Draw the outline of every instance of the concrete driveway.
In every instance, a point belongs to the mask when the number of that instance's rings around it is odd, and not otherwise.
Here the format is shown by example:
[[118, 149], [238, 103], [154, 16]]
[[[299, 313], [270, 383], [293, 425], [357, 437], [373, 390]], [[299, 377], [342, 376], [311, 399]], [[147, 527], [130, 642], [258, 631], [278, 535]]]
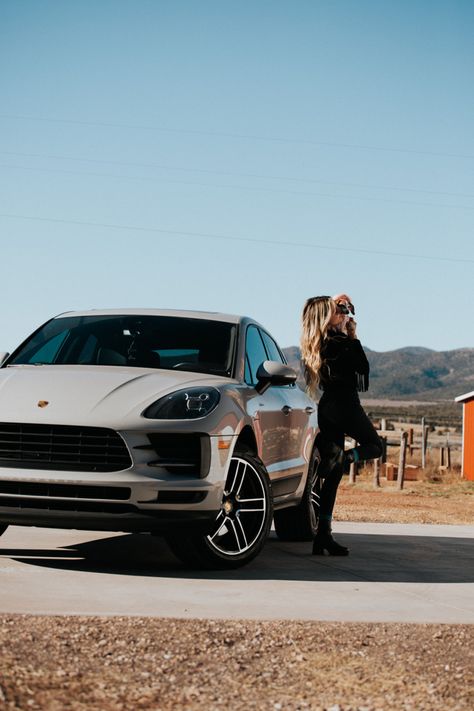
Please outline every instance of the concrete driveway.
[[47, 529], [10, 527], [0, 539], [0, 613], [108, 615], [135, 615], [173, 617], [275, 619], [343, 621], [374, 621], [474, 623], [474, 526], [451, 526], [392, 524], [335, 523], [336, 538], [352, 550], [348, 558], [312, 557], [309, 543], [281, 543], [272, 535], [261, 555], [249, 566], [230, 573], [187, 571], [171, 554], [162, 540], [146, 535], [114, 534]]

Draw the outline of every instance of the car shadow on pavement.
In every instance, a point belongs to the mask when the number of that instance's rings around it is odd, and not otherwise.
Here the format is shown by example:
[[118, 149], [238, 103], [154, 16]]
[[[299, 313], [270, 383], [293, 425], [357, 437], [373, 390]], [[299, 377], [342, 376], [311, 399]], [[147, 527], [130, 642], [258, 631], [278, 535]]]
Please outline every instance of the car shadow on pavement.
[[0, 548], [0, 556], [12, 558], [25, 564], [73, 571], [162, 578], [220, 580], [261, 580], [328, 581], [340, 582], [359, 580], [370, 582], [465, 583], [474, 582], [474, 542], [473, 538], [347, 533], [337, 535], [338, 540], [349, 547], [350, 555], [346, 557], [311, 556], [311, 543], [283, 543], [272, 534], [260, 555], [245, 567], [227, 571], [207, 571], [192, 569], [181, 564], [170, 551], [163, 539], [145, 534], [127, 534], [105, 537], [60, 548]]

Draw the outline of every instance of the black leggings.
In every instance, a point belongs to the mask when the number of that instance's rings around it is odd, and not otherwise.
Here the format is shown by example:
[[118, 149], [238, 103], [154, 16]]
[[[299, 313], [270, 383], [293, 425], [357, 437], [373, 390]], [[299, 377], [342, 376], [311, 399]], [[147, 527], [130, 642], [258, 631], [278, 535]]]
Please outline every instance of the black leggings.
[[343, 474], [342, 456], [338, 463], [325, 472], [325, 458], [331, 457], [333, 461], [337, 453], [344, 450], [345, 435], [349, 436], [359, 443], [356, 449], [359, 461], [375, 459], [382, 455], [382, 443], [374, 427], [362, 407], [357, 392], [329, 392], [325, 391], [320, 400], [318, 408], [318, 419], [320, 431], [317, 437], [317, 445], [322, 458], [320, 466], [325, 473], [325, 478], [322, 485], [320, 497], [320, 514], [327, 516], [332, 515], [338, 487]]

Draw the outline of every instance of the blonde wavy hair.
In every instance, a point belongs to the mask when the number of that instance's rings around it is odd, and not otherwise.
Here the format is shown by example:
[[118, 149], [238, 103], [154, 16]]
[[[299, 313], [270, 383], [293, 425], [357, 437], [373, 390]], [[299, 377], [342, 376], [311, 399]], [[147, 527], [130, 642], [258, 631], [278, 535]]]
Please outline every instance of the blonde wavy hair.
[[302, 313], [301, 355], [308, 394], [315, 399], [320, 382], [320, 376], [323, 363], [321, 356], [321, 347], [327, 335], [331, 319], [336, 312], [336, 303], [330, 296], [318, 296], [307, 299]]

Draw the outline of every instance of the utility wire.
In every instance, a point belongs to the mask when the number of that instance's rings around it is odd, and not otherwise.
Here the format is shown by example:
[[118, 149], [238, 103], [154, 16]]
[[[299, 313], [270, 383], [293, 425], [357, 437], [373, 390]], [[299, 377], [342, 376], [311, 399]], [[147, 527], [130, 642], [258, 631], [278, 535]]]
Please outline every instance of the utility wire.
[[38, 216], [29, 216], [10, 213], [0, 213], [0, 217], [12, 219], [74, 225], [97, 228], [103, 228], [116, 230], [140, 232], [154, 234], [165, 234], [186, 237], [191, 237], [261, 244], [268, 244], [284, 246], [299, 247], [331, 251], [386, 256], [442, 262], [464, 263], [474, 263], [474, 258], [464, 257], [450, 257], [397, 252], [374, 249], [357, 248], [318, 244], [307, 242], [300, 242], [259, 238], [191, 231], [165, 229], [161, 228], [98, 222]]
[[184, 129], [162, 126], [119, 123], [100, 121], [89, 121], [73, 119], [41, 117], [10, 114], [0, 114], [0, 118], [27, 121], [32, 121], [109, 128], [128, 129], [144, 131], [156, 131], [180, 134], [200, 135], [278, 143], [308, 145], [340, 148], [373, 151], [379, 151], [414, 154], [467, 159], [473, 159], [474, 155], [414, 149], [357, 144], [320, 141], [290, 137], [272, 137], [256, 135], [193, 129]]
[[79, 175], [90, 177], [121, 179], [144, 182], [166, 184], [174, 184], [190, 186], [195, 186], [214, 189], [225, 189], [284, 194], [311, 197], [318, 197], [361, 201], [368, 202], [379, 202], [387, 204], [399, 204], [440, 208], [451, 208], [469, 210], [474, 210], [474, 206], [439, 203], [424, 202], [408, 200], [359, 196], [339, 194], [322, 193], [311, 191], [300, 191], [284, 189], [230, 184], [214, 184], [163, 178], [155, 178], [80, 171], [19, 166], [0, 164], [0, 168], [5, 168], [38, 172], [73, 175]]
[[[195, 173], [236, 177], [315, 184], [349, 187], [363, 189], [369, 189], [446, 196], [453, 197], [474, 198], [474, 193], [460, 193], [444, 191], [437, 191], [424, 189], [404, 188], [397, 186], [378, 185], [337, 181], [330, 181], [308, 178], [300, 178], [292, 176], [275, 176], [264, 174], [246, 173], [171, 166], [155, 163], [116, 161], [46, 154], [0, 151], [0, 155], [19, 157], [28, 157], [89, 163], [132, 167], [149, 168], [190, 173]], [[39, 168], [18, 166], [26, 170], [39, 170]], [[5, 165], [2, 167], [18, 167]]]

